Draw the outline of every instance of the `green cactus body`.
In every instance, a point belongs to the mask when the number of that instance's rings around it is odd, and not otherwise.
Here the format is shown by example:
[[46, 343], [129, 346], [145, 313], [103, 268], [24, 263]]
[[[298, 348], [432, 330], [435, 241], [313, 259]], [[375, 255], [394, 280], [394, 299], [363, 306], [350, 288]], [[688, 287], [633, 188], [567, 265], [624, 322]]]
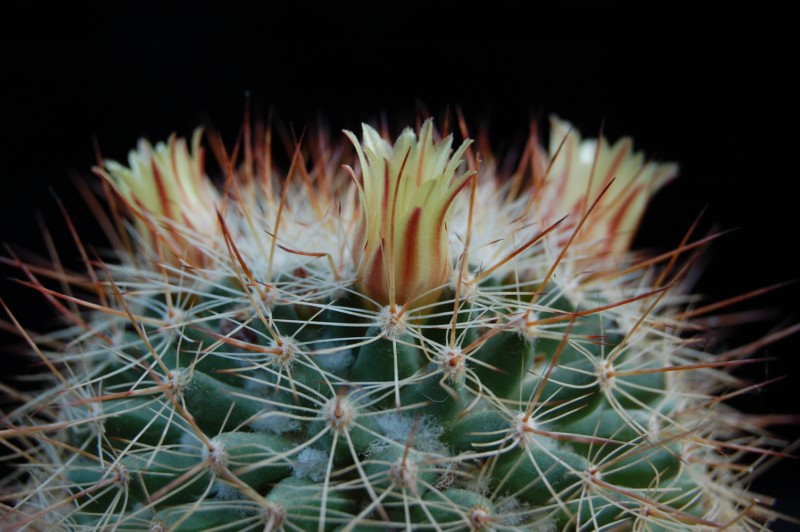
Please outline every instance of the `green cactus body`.
[[[676, 333], [687, 298], [662, 288], [682, 281], [660, 264], [639, 266], [626, 249], [647, 200], [645, 189], [654, 190], [674, 175], [675, 166], [647, 163], [625, 143], [585, 142], [556, 119], [551, 161], [542, 149], [526, 152], [532, 184], [524, 184], [522, 175], [494, 176], [490, 156], [477, 174], [470, 170], [474, 156], [467, 142], [451, 157], [451, 140], [434, 141], [431, 123], [403, 133], [394, 146], [365, 126], [363, 143], [356, 141], [359, 169], [331, 170], [356, 159], [316, 159], [311, 168], [277, 179], [273, 168], [244, 166], [224, 201], [204, 175], [197, 142], [191, 152], [180, 139], [132, 154], [132, 170], [110, 161], [99, 171], [116, 190], [115, 209], [126, 208], [134, 225], [122, 232], [135, 254], [120, 247], [117, 263], [89, 271], [76, 317], [89, 328], [62, 333], [63, 349], [42, 340], [43, 355], [54, 364], [53, 388], [31, 396], [28, 403], [4, 415], [3, 441], [18, 453], [27, 473], [5, 485], [16, 497], [3, 517], [20, 529], [107, 530], [528, 530], [624, 528], [674, 530], [730, 525], [753, 530], [772, 518], [745, 489], [723, 449], [729, 439], [742, 449], [755, 438], [729, 428], [734, 413], [712, 398], [727, 373]], [[158, 190], [145, 186], [152, 169], [172, 185]]]

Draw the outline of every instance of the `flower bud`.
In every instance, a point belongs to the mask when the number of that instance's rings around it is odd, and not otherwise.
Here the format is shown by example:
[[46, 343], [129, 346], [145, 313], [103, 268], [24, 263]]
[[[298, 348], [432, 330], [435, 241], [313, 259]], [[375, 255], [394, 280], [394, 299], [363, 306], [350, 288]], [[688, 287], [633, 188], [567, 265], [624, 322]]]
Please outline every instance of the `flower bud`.
[[167, 143], [158, 143], [154, 148], [147, 140], [139, 140], [138, 149], [129, 152], [127, 167], [113, 160], [106, 160], [103, 168], [95, 170], [110, 183], [136, 217], [136, 229], [146, 248], [154, 249], [156, 237], [163, 242], [164, 260], [177, 265], [182, 259], [193, 265], [202, 265], [205, 256], [201, 250], [218, 231], [218, 223], [216, 211], [219, 195], [204, 172], [204, 152], [200, 145], [203, 130], [197, 129], [193, 135], [191, 153], [188, 148], [185, 139], [171, 136]]
[[362, 176], [359, 180], [353, 171], [347, 168], [358, 186], [361, 208], [353, 251], [356, 264], [360, 290], [380, 304], [419, 307], [434, 301], [450, 277], [453, 268], [448, 252], [447, 223], [451, 205], [458, 194], [467, 184], [474, 172], [462, 173], [456, 177], [464, 153], [472, 141], [466, 140], [451, 157], [452, 135], [436, 143], [431, 119], [426, 120], [417, 136], [412, 129], [405, 129], [392, 146], [370, 127], [363, 124], [363, 143], [359, 144], [353, 132], [345, 132], [358, 152]]
[[536, 212], [545, 220], [553, 221], [569, 214], [568, 221], [559, 228], [568, 231], [576, 225], [582, 216], [610, 182], [614, 181], [591, 213], [575, 239], [574, 246], [578, 253], [614, 259], [627, 252], [649, 201], [659, 189], [678, 174], [678, 164], [647, 161], [642, 153], [633, 151], [633, 142], [628, 136], [610, 144], [604, 137], [582, 140], [580, 134], [568, 123], [553, 117], [551, 121], [550, 148], [552, 167], [542, 190], [537, 197]]

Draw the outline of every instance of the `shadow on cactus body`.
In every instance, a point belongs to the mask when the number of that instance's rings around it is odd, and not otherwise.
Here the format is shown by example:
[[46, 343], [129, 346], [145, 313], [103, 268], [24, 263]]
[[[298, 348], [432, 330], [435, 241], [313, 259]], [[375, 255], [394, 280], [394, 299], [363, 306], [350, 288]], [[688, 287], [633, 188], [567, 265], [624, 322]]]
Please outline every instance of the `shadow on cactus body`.
[[[198, 134], [191, 148], [174, 137], [164, 145], [141, 144], [126, 166], [110, 161], [96, 171], [110, 186], [108, 214], [98, 214], [115, 247], [116, 260], [88, 261], [84, 276], [42, 272], [16, 261], [33, 288], [74, 311], [62, 332], [32, 340], [52, 373], [52, 384], [4, 415], [2, 437], [25, 473], [6, 480], [4, 519], [13, 529], [224, 530], [588, 530], [614, 525], [651, 530], [721, 527], [756, 529], [776, 517], [745, 489], [750, 478], [745, 453], [761, 458], [762, 433], [748, 434], [744, 419], [715, 396], [737, 383], [727, 371], [751, 353], [708, 354], [686, 314], [704, 314], [681, 284], [692, 254], [707, 241], [690, 234], [676, 251], [650, 260], [627, 251], [649, 197], [677, 173], [675, 165], [646, 162], [626, 138], [611, 145], [604, 139], [583, 141], [566, 123], [553, 119], [549, 151], [532, 138], [513, 175], [499, 175], [489, 151], [465, 143], [452, 154], [452, 137], [441, 138], [428, 120], [419, 131], [405, 130], [394, 144], [365, 125], [362, 142], [348, 132], [357, 152], [314, 144], [297, 147], [286, 176], [271, 166], [269, 153], [247, 147], [243, 165], [224, 160], [232, 175], [221, 194], [206, 177]], [[60, 291], [43, 287], [38, 276], [65, 280]]]

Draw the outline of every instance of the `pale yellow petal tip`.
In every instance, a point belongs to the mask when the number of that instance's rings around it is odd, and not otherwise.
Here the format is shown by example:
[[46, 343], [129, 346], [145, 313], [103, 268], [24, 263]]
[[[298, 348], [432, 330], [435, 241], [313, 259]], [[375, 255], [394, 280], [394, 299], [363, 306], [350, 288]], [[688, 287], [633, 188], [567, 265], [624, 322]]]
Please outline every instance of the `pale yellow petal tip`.
[[456, 175], [462, 163], [462, 157], [470, 142], [466, 140], [456, 152], [452, 153], [452, 135], [437, 141], [432, 121], [427, 119], [417, 134], [410, 127], [404, 130], [392, 146], [372, 128], [364, 125], [361, 145], [353, 133], [347, 132], [347, 136], [354, 144], [360, 160], [362, 177], [359, 184], [361, 211], [354, 250], [361, 291], [381, 304], [422, 306], [434, 300], [450, 277], [452, 266], [448, 253], [447, 221], [452, 203], [473, 174], [466, 172]]
[[137, 231], [145, 245], [153, 248], [158, 237], [162, 242], [166, 261], [174, 263], [181, 260], [197, 261], [201, 255], [196, 244], [202, 239], [214, 236], [218, 233], [217, 209], [219, 202], [219, 194], [206, 175], [204, 167], [204, 151], [201, 146], [202, 129], [198, 128], [193, 134], [190, 148], [185, 139], [173, 134], [166, 142], [159, 142], [154, 146], [145, 139], [139, 141], [136, 149], [128, 153], [128, 167], [114, 160], [105, 160], [104, 167], [95, 170], [111, 184], [124, 204], [136, 218]]
[[[611, 144], [605, 137], [583, 139], [571, 124], [552, 115], [550, 123], [550, 153], [552, 168], [539, 203], [545, 219], [558, 219], [566, 215], [571, 216], [573, 224], [564, 224], [565, 228], [573, 227], [583, 215], [587, 216], [585, 225], [577, 236], [574, 245], [583, 252], [613, 259], [627, 252], [649, 202], [658, 190], [678, 175], [677, 163], [648, 161], [642, 152], [634, 151], [632, 138], [624, 137]], [[587, 214], [589, 206], [603, 194], [592, 212]]]

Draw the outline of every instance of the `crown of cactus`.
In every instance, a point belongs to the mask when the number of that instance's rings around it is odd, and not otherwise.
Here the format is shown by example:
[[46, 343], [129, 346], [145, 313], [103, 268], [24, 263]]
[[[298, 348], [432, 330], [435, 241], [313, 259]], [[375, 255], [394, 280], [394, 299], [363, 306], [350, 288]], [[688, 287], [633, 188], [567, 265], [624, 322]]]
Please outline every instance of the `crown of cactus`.
[[[350, 144], [298, 143], [285, 176], [272, 163], [269, 131], [260, 131], [255, 146], [243, 146], [243, 164], [221, 155], [228, 176], [223, 194], [206, 177], [198, 132], [191, 149], [174, 137], [155, 148], [143, 141], [129, 157], [129, 167], [108, 160], [97, 172], [108, 184], [109, 214], [97, 213], [115, 246], [113, 259], [86, 258], [86, 274], [47, 270], [13, 259], [26, 277], [69, 321], [61, 331], [37, 335], [16, 324], [39, 362], [50, 370], [46, 388], [14, 394], [20, 405], [4, 413], [0, 438], [18, 467], [3, 483], [3, 520], [14, 530], [529, 530], [591, 530], [617, 525], [641, 531], [724, 527], [756, 530], [776, 517], [747, 487], [756, 465], [769, 454], [763, 422], [736, 412], [722, 401], [738, 381], [729, 372], [756, 348], [710, 354], [691, 320], [719, 307], [700, 304], [682, 281], [692, 260], [683, 260], [709, 240], [688, 235], [677, 250], [652, 258], [628, 251], [649, 197], [678, 172], [675, 164], [655, 164], [632, 150], [632, 141], [584, 140], [566, 123], [553, 118], [549, 151], [533, 136], [513, 174], [503, 175], [487, 150], [477, 150], [466, 141], [452, 154], [453, 136], [440, 137], [429, 120], [416, 132], [406, 128], [394, 143], [366, 125], [361, 139], [346, 131]], [[46, 288], [40, 276], [61, 280], [61, 289]]]

